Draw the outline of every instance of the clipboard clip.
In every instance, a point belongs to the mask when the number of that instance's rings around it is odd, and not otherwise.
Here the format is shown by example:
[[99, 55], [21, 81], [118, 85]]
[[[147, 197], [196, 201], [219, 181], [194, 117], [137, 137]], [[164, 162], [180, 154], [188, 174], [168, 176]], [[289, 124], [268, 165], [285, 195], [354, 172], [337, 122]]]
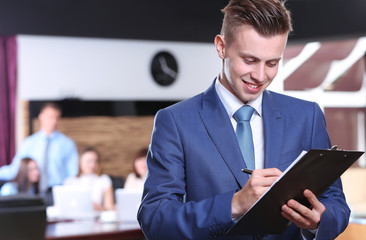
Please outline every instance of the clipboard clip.
[[329, 150], [333, 151], [338, 150], [338, 146], [337, 145], [333, 145], [331, 149]]

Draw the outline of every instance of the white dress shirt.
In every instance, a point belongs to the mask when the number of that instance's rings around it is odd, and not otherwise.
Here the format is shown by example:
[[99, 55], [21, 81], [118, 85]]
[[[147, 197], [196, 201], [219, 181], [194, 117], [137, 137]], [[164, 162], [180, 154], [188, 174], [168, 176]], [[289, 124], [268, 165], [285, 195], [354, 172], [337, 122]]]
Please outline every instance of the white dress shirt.
[[[255, 169], [260, 169], [264, 168], [264, 139], [263, 124], [262, 105], [263, 93], [254, 100], [246, 103], [255, 109], [250, 121], [252, 132], [254, 148], [255, 156]], [[222, 85], [219, 80], [217, 76], [215, 84], [215, 89], [229, 116], [235, 132], [237, 123], [233, 116], [233, 115], [238, 109], [245, 104], [240, 100]], [[304, 239], [316, 239], [316, 234], [318, 229], [310, 230], [300, 229], [300, 233]]]
[[[262, 169], [264, 166], [264, 136], [263, 129], [262, 106], [262, 98], [263, 94], [262, 94], [253, 101], [248, 102], [247, 105], [249, 105], [255, 109], [250, 121], [252, 132], [254, 148], [255, 158], [255, 169]], [[235, 132], [236, 131], [237, 121], [233, 118], [233, 114], [245, 104], [223, 86], [217, 78], [215, 84], [215, 89], [229, 116]]]

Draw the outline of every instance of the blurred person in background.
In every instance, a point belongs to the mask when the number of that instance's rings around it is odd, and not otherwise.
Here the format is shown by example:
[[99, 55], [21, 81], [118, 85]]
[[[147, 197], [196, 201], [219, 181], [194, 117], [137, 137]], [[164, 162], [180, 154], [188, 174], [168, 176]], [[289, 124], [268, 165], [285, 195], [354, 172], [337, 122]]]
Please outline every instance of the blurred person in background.
[[40, 172], [36, 161], [30, 158], [23, 158], [20, 163], [19, 169], [17, 174], [14, 180], [8, 182], [3, 185], [0, 191], [0, 196], [5, 196], [17, 194], [21, 193], [33, 195], [37, 195], [39, 192], [39, 188]]
[[129, 174], [127, 177], [124, 187], [126, 189], [130, 189], [143, 190], [144, 184], [145, 179], [147, 171], [147, 167], [146, 158], [148, 150], [147, 148], [143, 148], [137, 152], [135, 157], [134, 159], [133, 166], [134, 172]]
[[52, 186], [57, 185], [61, 185], [67, 177], [74, 176], [78, 173], [78, 155], [76, 146], [73, 140], [68, 137], [57, 130], [57, 126], [61, 115], [61, 108], [57, 103], [51, 102], [47, 102], [42, 107], [38, 116], [40, 126], [40, 130], [32, 135], [26, 138], [18, 150], [10, 165], [7, 165], [0, 168], [0, 180], [4, 180], [8, 181], [12, 179], [16, 176], [20, 165], [21, 159], [28, 157], [34, 159], [37, 163], [41, 174], [39, 186], [40, 195], [44, 198], [47, 206], [53, 205], [52, 192]]
[[64, 183], [66, 185], [80, 186], [82, 187], [89, 188], [91, 192], [94, 209], [99, 211], [106, 210], [114, 210], [114, 198], [113, 191], [112, 182], [109, 176], [105, 174], [102, 174], [102, 171], [100, 163], [101, 159], [100, 155], [96, 148], [92, 147], [85, 147], [80, 155], [79, 166], [79, 171], [76, 177], [67, 178]]

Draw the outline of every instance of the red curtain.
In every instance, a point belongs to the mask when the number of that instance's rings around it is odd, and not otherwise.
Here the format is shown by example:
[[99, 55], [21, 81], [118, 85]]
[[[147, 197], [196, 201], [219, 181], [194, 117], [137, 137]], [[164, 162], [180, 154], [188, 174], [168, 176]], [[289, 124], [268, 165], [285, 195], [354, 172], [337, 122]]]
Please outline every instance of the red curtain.
[[0, 36], [0, 166], [5, 165], [10, 163], [15, 153], [15, 120], [16, 98], [16, 90], [17, 56], [17, 51], [16, 36]]

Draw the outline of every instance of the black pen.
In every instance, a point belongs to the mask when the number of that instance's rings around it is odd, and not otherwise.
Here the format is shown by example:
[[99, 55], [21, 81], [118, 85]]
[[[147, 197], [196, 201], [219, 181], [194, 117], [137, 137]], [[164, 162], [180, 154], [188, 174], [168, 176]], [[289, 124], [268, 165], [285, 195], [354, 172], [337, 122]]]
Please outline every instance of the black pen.
[[241, 171], [250, 175], [252, 174], [253, 170], [247, 169], [245, 168], [241, 170]]

